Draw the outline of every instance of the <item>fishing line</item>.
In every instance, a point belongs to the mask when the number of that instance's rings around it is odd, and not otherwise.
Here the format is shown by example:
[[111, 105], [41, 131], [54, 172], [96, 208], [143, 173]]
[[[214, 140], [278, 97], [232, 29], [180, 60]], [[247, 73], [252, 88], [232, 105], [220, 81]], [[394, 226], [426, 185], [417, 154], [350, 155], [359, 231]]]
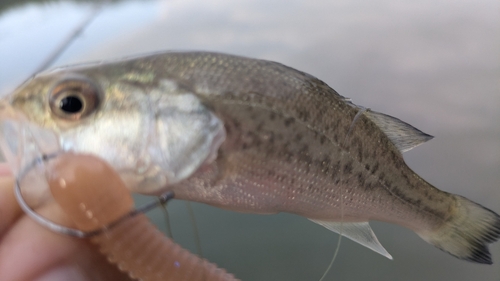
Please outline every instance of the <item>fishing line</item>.
[[[170, 238], [173, 239], [170, 217], [168, 212], [166, 204], [161, 204], [160, 210], [161, 209], [163, 214], [165, 227], [165, 235]], [[157, 197], [157, 200], [160, 201], [160, 199], [161, 198]]]
[[201, 245], [201, 242], [198, 229], [196, 220], [195, 216], [194, 211], [190, 202], [186, 200], [185, 204], [189, 214], [193, 229], [195, 237], [194, 237], [196, 249], [197, 249], [197, 253], [200, 257], [204, 257], [203, 256]]
[[90, 24], [97, 16], [101, 11], [103, 6], [109, 2], [109, 0], [106, 0], [98, 4], [94, 5], [90, 13], [66, 38], [46, 59], [46, 60], [41, 63], [37, 69], [33, 72], [32, 76], [37, 73], [44, 70], [55, 62], [68, 48], [75, 39], [82, 34], [82, 33]]
[[[333, 257], [324, 273], [318, 281], [323, 281], [331, 269], [336, 259], [339, 252], [340, 247], [342, 238], [342, 234], [344, 219], [343, 193], [342, 182], [342, 173], [340, 173], [340, 179], [339, 184], [340, 182], [340, 210], [341, 216], [339, 236], [337, 242], [336, 248]], [[344, 139], [343, 147], [345, 147], [347, 143], [347, 139], [353, 129], [355, 124], [361, 115], [365, 112], [370, 110], [369, 108], [359, 107], [360, 109], [355, 116], [352, 121]]]

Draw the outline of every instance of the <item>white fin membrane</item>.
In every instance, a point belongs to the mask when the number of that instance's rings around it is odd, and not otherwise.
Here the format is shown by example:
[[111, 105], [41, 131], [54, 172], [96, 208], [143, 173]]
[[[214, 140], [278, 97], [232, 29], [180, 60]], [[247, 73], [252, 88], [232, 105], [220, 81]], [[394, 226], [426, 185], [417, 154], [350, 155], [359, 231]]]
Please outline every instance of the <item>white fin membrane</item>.
[[404, 152], [410, 150], [415, 147], [433, 138], [434, 137], [423, 132], [409, 124], [404, 122], [397, 118], [381, 113], [369, 110], [363, 113], [380, 128], [398, 149], [399, 151]]
[[346, 237], [376, 252], [392, 260], [393, 258], [381, 244], [378, 240], [376, 236], [370, 226], [368, 222], [334, 222], [317, 220], [309, 219], [312, 221], [334, 232], [341, 234]]

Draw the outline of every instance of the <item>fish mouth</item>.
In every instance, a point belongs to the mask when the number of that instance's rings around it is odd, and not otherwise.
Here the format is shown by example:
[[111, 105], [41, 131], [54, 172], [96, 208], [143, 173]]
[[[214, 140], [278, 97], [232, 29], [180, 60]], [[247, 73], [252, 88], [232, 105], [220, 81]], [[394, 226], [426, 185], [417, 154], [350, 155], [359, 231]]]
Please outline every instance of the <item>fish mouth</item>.
[[52, 130], [45, 129], [30, 122], [24, 114], [16, 110], [10, 104], [5, 98], [0, 101], [0, 148], [3, 155], [13, 174], [18, 181], [23, 180], [21, 192], [30, 206], [38, 205], [49, 197], [45, 176], [46, 172], [45, 162], [41, 161], [48, 155], [53, 155], [62, 151], [59, 145], [59, 138]]

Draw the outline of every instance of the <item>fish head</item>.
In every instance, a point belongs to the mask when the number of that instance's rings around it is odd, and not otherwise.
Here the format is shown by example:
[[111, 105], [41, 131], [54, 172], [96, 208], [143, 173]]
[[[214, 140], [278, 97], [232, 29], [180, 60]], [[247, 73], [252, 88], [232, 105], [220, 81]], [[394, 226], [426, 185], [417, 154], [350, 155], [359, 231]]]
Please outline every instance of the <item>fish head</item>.
[[[157, 194], [167, 191], [169, 186], [179, 182], [188, 177], [204, 164], [215, 159], [218, 148], [225, 138], [224, 124], [203, 103], [195, 94], [180, 87], [176, 81], [166, 78], [159, 78], [154, 71], [120, 65], [109, 66], [97, 64], [90, 66], [56, 69], [35, 76], [2, 100], [0, 114], [2, 137], [1, 146], [8, 161], [15, 170], [19, 170], [40, 155], [45, 155], [58, 151], [71, 151], [96, 155], [107, 161], [120, 174], [131, 191], [146, 194]], [[30, 147], [34, 147], [31, 152], [26, 150]]]

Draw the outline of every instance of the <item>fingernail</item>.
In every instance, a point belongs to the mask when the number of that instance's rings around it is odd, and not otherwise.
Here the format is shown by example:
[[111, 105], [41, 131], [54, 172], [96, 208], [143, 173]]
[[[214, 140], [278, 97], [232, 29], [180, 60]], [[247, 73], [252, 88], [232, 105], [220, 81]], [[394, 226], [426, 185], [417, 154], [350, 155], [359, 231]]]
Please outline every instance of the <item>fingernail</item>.
[[35, 281], [65, 281], [69, 280], [76, 281], [87, 281], [87, 279], [83, 276], [81, 271], [77, 268], [73, 266], [61, 266], [50, 270], [46, 272], [41, 276], [35, 279]]

